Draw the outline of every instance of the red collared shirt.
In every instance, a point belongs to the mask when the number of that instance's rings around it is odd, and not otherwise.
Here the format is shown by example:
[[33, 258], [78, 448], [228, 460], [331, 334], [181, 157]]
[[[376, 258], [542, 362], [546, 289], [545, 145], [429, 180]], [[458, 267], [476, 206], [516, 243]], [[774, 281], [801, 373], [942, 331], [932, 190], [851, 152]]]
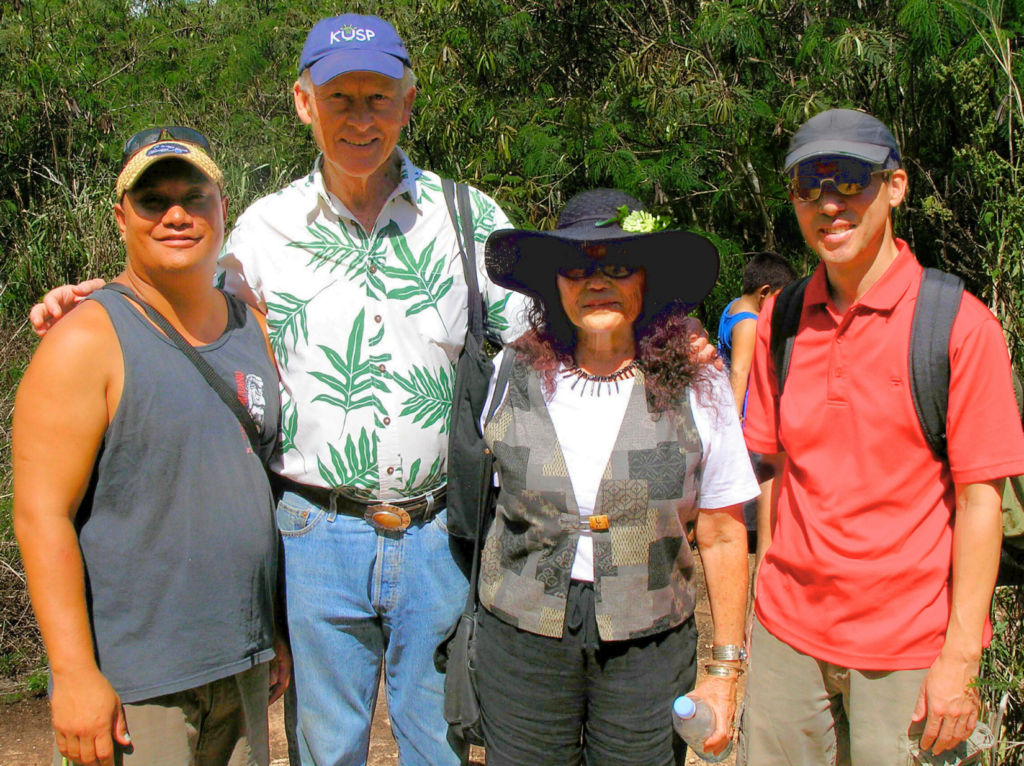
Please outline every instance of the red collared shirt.
[[[950, 613], [954, 483], [969, 484], [1024, 473], [1024, 443], [1011, 384], [1009, 358], [1000, 323], [980, 301], [965, 292], [950, 340], [951, 373], [948, 415], [948, 464], [936, 458], [927, 444], [911, 399], [908, 368], [910, 330], [922, 269], [904, 241], [896, 240], [900, 253], [876, 284], [842, 316], [829, 296], [824, 267], [820, 265], [808, 285], [784, 396], [779, 402], [769, 354], [772, 300], [759, 317], [745, 428], [747, 447], [760, 453], [787, 453], [773, 542], [761, 566], [755, 608], [759, 620], [775, 637], [816, 658], [863, 671], [929, 668], [942, 647]], [[986, 623], [985, 643], [992, 632]]]

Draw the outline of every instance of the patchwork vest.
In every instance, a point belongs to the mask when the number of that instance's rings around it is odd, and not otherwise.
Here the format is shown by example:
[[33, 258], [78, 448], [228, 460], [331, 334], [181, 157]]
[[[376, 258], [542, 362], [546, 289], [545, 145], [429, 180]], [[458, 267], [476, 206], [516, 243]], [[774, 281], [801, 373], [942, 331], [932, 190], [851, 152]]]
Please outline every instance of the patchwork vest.
[[[697, 518], [703, 448], [685, 390], [679, 412], [650, 412], [642, 373], [638, 371], [623, 421], [599, 487], [594, 514], [608, 516], [608, 529], [593, 532], [596, 619], [602, 641], [633, 639], [662, 632], [683, 622], [693, 613], [696, 597], [693, 554], [686, 538], [686, 523]], [[496, 459], [501, 483], [494, 520], [481, 557], [480, 602], [500, 619], [525, 631], [561, 638], [572, 566], [583, 525], [563, 456], [542, 392], [539, 374], [517, 360], [512, 370], [506, 397], [485, 429], [485, 438]]]

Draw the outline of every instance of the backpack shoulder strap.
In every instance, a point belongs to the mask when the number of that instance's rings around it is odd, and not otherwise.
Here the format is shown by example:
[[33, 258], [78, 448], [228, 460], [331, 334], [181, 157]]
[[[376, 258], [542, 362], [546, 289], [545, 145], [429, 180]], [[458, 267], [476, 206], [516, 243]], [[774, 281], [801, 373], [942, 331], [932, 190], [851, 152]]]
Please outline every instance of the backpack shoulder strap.
[[946, 426], [950, 373], [949, 344], [952, 327], [960, 307], [964, 285], [960, 278], [937, 269], [925, 268], [923, 273], [912, 322], [909, 353], [909, 365], [911, 392], [916, 412], [929, 445], [943, 459], [947, 457]]
[[776, 298], [771, 323], [770, 351], [775, 371], [778, 393], [781, 397], [788, 374], [792, 352], [802, 313], [804, 294], [811, 275], [785, 286]]
[[442, 189], [456, 236], [463, 265], [468, 292], [469, 328], [471, 333], [481, 341], [484, 332], [483, 321], [484, 312], [483, 299], [480, 290], [476, 267], [476, 254], [474, 222], [468, 186], [461, 183], [456, 184], [452, 179], [442, 179]]

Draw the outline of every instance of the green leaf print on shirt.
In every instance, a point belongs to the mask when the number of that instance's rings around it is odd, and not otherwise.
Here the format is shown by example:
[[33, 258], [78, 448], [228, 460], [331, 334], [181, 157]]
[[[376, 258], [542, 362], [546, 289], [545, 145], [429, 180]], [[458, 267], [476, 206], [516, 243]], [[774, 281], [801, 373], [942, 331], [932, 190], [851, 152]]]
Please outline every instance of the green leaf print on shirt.
[[282, 455], [286, 454], [292, 450], [299, 451], [296, 445], [295, 440], [298, 425], [297, 418], [298, 417], [297, 408], [293, 400], [289, 399], [286, 401], [282, 401], [281, 413], [280, 443], [279, 448]]
[[388, 278], [412, 283], [407, 286], [395, 288], [387, 291], [387, 299], [416, 302], [406, 309], [406, 316], [412, 316], [430, 308], [436, 311], [446, 331], [446, 327], [439, 309], [439, 300], [451, 289], [454, 279], [450, 277], [441, 281], [446, 260], [442, 256], [432, 262], [431, 258], [436, 240], [432, 240], [421, 252], [418, 258], [412, 254], [406, 238], [398, 232], [397, 226], [393, 222], [387, 227], [392, 231], [390, 239], [401, 266], [381, 264], [380, 271]]
[[450, 425], [450, 415], [453, 397], [452, 382], [454, 374], [450, 376], [443, 367], [434, 374], [430, 369], [413, 366], [408, 379], [397, 373], [393, 373], [394, 380], [406, 391], [412, 395], [402, 403], [401, 416], [414, 415], [413, 422], [421, 422], [421, 428], [429, 428], [440, 421], [440, 433], [446, 433]]
[[317, 458], [320, 475], [331, 488], [344, 487], [355, 496], [371, 499], [375, 490], [379, 489], [379, 473], [377, 464], [378, 438], [376, 431], [369, 437], [366, 428], [362, 428], [357, 446], [350, 433], [347, 437], [344, 449], [344, 457], [332, 444], [328, 444], [333, 471]]
[[382, 376], [376, 374], [376, 366], [391, 360], [391, 354], [372, 355], [366, 360], [361, 360], [365, 319], [365, 308], [354, 319], [344, 358], [328, 346], [319, 345], [338, 375], [314, 371], [308, 374], [330, 387], [337, 395], [320, 394], [313, 398], [312, 402], [323, 401], [343, 409], [347, 415], [351, 411], [372, 406], [382, 415], [388, 415], [374, 390], [388, 392], [388, 387]]
[[504, 313], [511, 293], [506, 293], [502, 299], [494, 303], [487, 302], [486, 293], [484, 297], [486, 311], [485, 322], [488, 329], [498, 334], [506, 332], [510, 329], [510, 325]]
[[495, 228], [495, 219], [496, 205], [475, 189], [471, 189], [471, 202], [474, 209], [474, 239], [479, 243], [484, 243]]
[[309, 303], [336, 282], [331, 282], [306, 301], [288, 293], [271, 292], [280, 302], [266, 301], [267, 315], [268, 335], [277, 360], [282, 367], [288, 368], [288, 334], [292, 335], [294, 348], [298, 347], [300, 332], [304, 343], [308, 343], [308, 335], [306, 309]]
[[382, 325], [377, 334], [372, 337], [368, 342], [369, 347], [375, 347], [380, 344], [383, 339], [384, 333], [384, 328]]
[[399, 491], [403, 497], [413, 497], [421, 495], [440, 486], [445, 477], [442, 471], [442, 456], [438, 455], [434, 460], [429, 471], [420, 482], [416, 482], [421, 463], [419, 457], [414, 461], [406, 476], [404, 485]]
[[385, 254], [384, 238], [379, 236], [371, 242], [357, 225], [356, 230], [356, 239], [351, 236], [346, 225], [339, 220], [332, 228], [316, 220], [306, 228], [311, 238], [304, 242], [296, 241], [288, 242], [286, 246], [307, 250], [312, 258], [307, 265], [312, 265], [316, 271], [323, 265], [330, 265], [330, 273], [343, 264], [345, 268], [345, 276], [351, 278], [363, 269], [367, 258]]
[[418, 198], [418, 203], [421, 204], [424, 202], [433, 203], [434, 199], [427, 193], [428, 190], [440, 194], [442, 190], [441, 184], [436, 184], [427, 178], [426, 174], [422, 174], [416, 179]]

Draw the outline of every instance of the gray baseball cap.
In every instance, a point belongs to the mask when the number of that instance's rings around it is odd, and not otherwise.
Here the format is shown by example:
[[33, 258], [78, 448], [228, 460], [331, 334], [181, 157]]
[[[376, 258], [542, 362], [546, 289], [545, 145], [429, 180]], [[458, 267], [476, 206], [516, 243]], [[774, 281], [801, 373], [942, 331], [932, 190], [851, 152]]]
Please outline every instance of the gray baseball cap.
[[880, 121], [867, 113], [845, 109], [834, 109], [820, 113], [803, 124], [792, 137], [785, 158], [784, 172], [788, 172], [794, 165], [811, 158], [822, 156], [848, 156], [890, 169], [901, 167], [901, 155], [897, 141], [887, 127]]

